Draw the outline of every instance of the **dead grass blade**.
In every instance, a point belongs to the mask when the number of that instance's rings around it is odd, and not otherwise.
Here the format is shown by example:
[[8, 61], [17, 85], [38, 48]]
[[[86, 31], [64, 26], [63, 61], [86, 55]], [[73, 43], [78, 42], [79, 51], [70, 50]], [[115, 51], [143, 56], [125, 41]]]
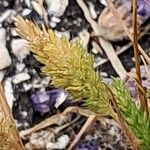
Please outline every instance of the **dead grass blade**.
[[[132, 43], [131, 42], [121, 48], [120, 50], [116, 51], [116, 54], [117, 56], [121, 54], [127, 50], [132, 46]], [[103, 59], [99, 62], [98, 63], [94, 63], [94, 68], [96, 68], [108, 62], [110, 60], [106, 58], [105, 58]]]
[[99, 40], [100, 44], [105, 52], [113, 67], [117, 73], [120, 77], [122, 79], [124, 79], [127, 73], [118, 57], [117, 56], [117, 55], [112, 45], [109, 41], [106, 41], [106, 40], [99, 37]]
[[95, 122], [96, 118], [96, 116], [94, 115], [90, 115], [87, 120], [86, 122], [78, 134], [70, 145], [68, 149], [69, 150], [73, 150], [81, 138], [91, 127]]
[[10, 139], [12, 143], [16, 150], [24, 150], [24, 147], [21, 140], [18, 132], [15, 126], [15, 123], [11, 112], [9, 107], [7, 103], [7, 100], [5, 98], [3, 88], [1, 82], [0, 85], [0, 111], [4, 114], [5, 120], [7, 117], [7, 121], [13, 125], [14, 125], [14, 126], [11, 132], [10, 133]]
[[[143, 89], [141, 75], [140, 66], [140, 62], [139, 58], [140, 59], [138, 47], [138, 42], [137, 27], [137, 0], [133, 0], [133, 44], [134, 52], [135, 64], [137, 79], [137, 81], [141, 88]], [[142, 110], [146, 112], [148, 114], [149, 114], [148, 107], [148, 105], [146, 97], [146, 91], [144, 94], [140, 89], [139, 87], [137, 91], [138, 93], [141, 105]]]

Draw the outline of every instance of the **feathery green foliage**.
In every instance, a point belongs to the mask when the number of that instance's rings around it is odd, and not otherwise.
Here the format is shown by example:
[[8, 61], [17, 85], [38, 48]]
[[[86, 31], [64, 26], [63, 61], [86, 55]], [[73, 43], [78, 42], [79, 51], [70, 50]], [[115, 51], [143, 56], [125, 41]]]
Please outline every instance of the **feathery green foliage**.
[[139, 139], [142, 150], [148, 150], [150, 147], [150, 121], [148, 117], [140, 110], [137, 107], [133, 101], [129, 93], [123, 84], [122, 81], [115, 79], [113, 81], [113, 91], [115, 95], [117, 102], [120, 108], [124, 118], [127, 122], [129, 126], [138, 139]]
[[29, 45], [37, 60], [46, 65], [42, 69], [43, 73], [49, 76], [52, 76], [52, 83], [56, 87], [63, 88], [69, 92], [73, 98], [78, 99], [82, 98], [86, 98], [86, 103], [89, 108], [100, 115], [105, 116], [111, 115], [111, 116], [115, 117], [116, 115], [111, 106], [107, 92], [104, 85], [101, 83], [101, 79], [98, 73], [93, 70], [93, 58], [88, 54], [87, 54], [85, 50], [78, 41], [70, 43], [66, 37], [58, 38], [52, 30], [48, 30], [43, 27], [42, 30], [29, 21], [24, 21], [20, 16], [16, 21], [16, 25], [18, 33], [25, 39], [26, 39]]

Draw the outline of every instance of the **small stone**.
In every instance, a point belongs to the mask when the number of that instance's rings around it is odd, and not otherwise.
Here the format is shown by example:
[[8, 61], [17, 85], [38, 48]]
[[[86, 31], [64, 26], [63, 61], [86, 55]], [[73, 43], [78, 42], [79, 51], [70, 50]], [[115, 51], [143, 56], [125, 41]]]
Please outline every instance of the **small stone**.
[[55, 28], [57, 24], [55, 22], [51, 22], [49, 23], [51, 28]]
[[23, 87], [25, 91], [29, 91], [32, 87], [32, 84], [29, 84], [23, 83]]
[[64, 13], [69, 3], [68, 0], [45, 0], [46, 3], [48, 7], [48, 12], [51, 16], [53, 14], [55, 16], [62, 16]]
[[100, 75], [103, 77], [107, 77], [109, 75], [105, 72], [100, 72]]
[[11, 58], [9, 54], [8, 49], [2, 44], [0, 44], [0, 70], [4, 69], [9, 66], [11, 65]]
[[30, 7], [31, 5], [31, 0], [24, 0], [26, 5], [28, 6], [26, 7]]
[[29, 9], [23, 9], [22, 14], [22, 16], [26, 16], [30, 14], [31, 12], [31, 10]]
[[40, 16], [42, 17], [43, 15], [43, 11], [41, 6], [39, 2], [37, 1], [32, 1], [31, 3], [34, 9], [39, 15]]
[[2, 23], [4, 21], [11, 15], [12, 11], [13, 10], [8, 9], [10, 10], [6, 10], [5, 13], [4, 11], [0, 17], [0, 23]]
[[52, 22], [59, 23], [61, 20], [58, 18], [54, 16], [52, 16], [51, 19]]
[[70, 141], [70, 139], [68, 135], [63, 135], [58, 138], [56, 143], [47, 143], [46, 148], [48, 149], [46, 150], [57, 149], [65, 149], [69, 143]]
[[99, 63], [102, 59], [99, 55], [95, 55], [94, 63], [95, 61], [95, 63]]
[[65, 101], [68, 96], [67, 92], [63, 90], [60, 90], [58, 94], [58, 97], [56, 99], [54, 107], [55, 105], [55, 108], [57, 108]]
[[22, 72], [25, 67], [25, 64], [23, 63], [17, 63], [16, 66], [16, 68], [18, 72]]
[[4, 77], [5, 72], [4, 71], [0, 71], [0, 81], [1, 83]]
[[55, 30], [54, 32], [56, 33], [57, 37], [61, 38], [63, 36], [67, 37], [67, 39], [70, 39], [70, 32], [68, 31], [63, 32]]
[[99, 0], [101, 3], [102, 4], [105, 6], [107, 6], [107, 4], [106, 0]]
[[26, 73], [22, 73], [18, 74], [14, 77], [13, 82], [15, 84], [17, 84], [25, 81], [30, 79], [30, 75]]
[[11, 78], [7, 78], [5, 82], [4, 83], [4, 94], [5, 92], [6, 99], [10, 108], [11, 110], [13, 106], [13, 102], [16, 100], [14, 96], [13, 91], [11, 80], [13, 80]]
[[23, 119], [25, 119], [27, 117], [27, 113], [28, 112], [24, 111], [19, 112], [21, 113]]
[[90, 33], [86, 30], [84, 30], [79, 33], [79, 37], [81, 41], [80, 41], [83, 47], [86, 48], [87, 48], [87, 46], [89, 42], [90, 37]]
[[19, 36], [19, 34], [17, 33], [15, 28], [11, 28], [11, 35], [15, 37], [15, 36]]
[[6, 43], [6, 30], [4, 28], [0, 28], [0, 44], [3, 44], [5, 47]]
[[103, 51], [98, 44], [94, 41], [92, 41], [92, 47], [93, 45], [92, 52], [95, 54], [99, 54], [97, 53], [103, 54]]
[[6, 1], [4, 1], [3, 4], [4, 7], [8, 7], [9, 3]]
[[26, 58], [27, 54], [28, 56], [30, 52], [26, 45], [26, 41], [22, 39], [14, 39], [11, 44], [12, 51], [13, 55], [14, 53], [18, 59], [18, 60], [22, 62], [22, 60]]
[[51, 78], [52, 77], [44, 77], [46, 78], [42, 79], [41, 83], [42, 87], [47, 87], [49, 85]]

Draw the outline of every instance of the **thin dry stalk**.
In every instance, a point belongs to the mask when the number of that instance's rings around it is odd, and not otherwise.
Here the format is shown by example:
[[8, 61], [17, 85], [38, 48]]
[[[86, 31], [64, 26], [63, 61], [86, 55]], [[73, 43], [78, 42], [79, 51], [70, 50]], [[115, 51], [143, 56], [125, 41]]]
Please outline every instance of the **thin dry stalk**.
[[[121, 48], [120, 50], [116, 51], [117, 56], [121, 54], [127, 50], [132, 46], [132, 43], [131, 42]], [[96, 68], [108, 62], [110, 60], [106, 58], [103, 59], [99, 62], [94, 64], [94, 68]]]
[[0, 84], [0, 110], [4, 115], [6, 119], [7, 117], [9, 124], [10, 122], [13, 126], [14, 124], [14, 127], [11, 132], [10, 134], [10, 138], [12, 143], [15, 148], [15, 150], [24, 150], [24, 147], [21, 140], [17, 130], [15, 126], [15, 123], [11, 112], [8, 105], [6, 100], [4, 94], [1, 82]]
[[73, 150], [83, 135], [84, 134], [86, 133], [95, 122], [96, 120], [96, 116], [94, 115], [90, 115], [86, 122], [78, 134], [70, 145], [68, 149], [69, 150]]
[[[120, 25], [124, 31], [128, 36], [131, 41], [133, 41], [133, 36], [130, 32], [129, 30], [124, 23], [119, 14], [111, 0], [107, 0], [107, 3], [110, 10], [113, 14], [116, 19], [116, 20], [118, 23], [118, 25]], [[138, 43], [138, 48], [140, 52], [143, 56], [147, 62], [149, 65], [150, 63], [150, 58], [149, 57]]]
[[[137, 27], [137, 0], [133, 0], [133, 44], [134, 52], [135, 64], [137, 79], [138, 84], [139, 82], [140, 87], [144, 87], [142, 85], [141, 73], [140, 68], [140, 59], [138, 47], [138, 42]], [[149, 113], [148, 108], [148, 104], [146, 98], [146, 94], [145, 92], [143, 93], [138, 87], [138, 92], [141, 105], [142, 110], [146, 111], [147, 115]]]
[[115, 51], [112, 45], [109, 41], [107, 41], [104, 39], [100, 37], [99, 36], [99, 40], [100, 44], [105, 51], [105, 52], [113, 67], [117, 73], [120, 77], [122, 79], [124, 79], [127, 73], [118, 57], [117, 56]]

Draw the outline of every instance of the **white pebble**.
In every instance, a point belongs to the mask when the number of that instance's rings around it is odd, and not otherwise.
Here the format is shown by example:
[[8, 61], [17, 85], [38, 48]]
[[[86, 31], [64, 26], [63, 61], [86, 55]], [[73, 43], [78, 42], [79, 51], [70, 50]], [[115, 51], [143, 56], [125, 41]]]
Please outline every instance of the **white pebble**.
[[57, 37], [62, 38], [60, 37], [64, 36], [68, 39], [70, 39], [70, 32], [68, 31], [63, 32], [55, 30], [56, 31], [54, 31], [57, 36]]
[[22, 111], [20, 112], [24, 120], [27, 116], [27, 112], [26, 111]]
[[10, 9], [5, 11], [1, 14], [0, 19], [0, 23], [2, 23], [4, 21], [11, 15], [12, 11], [12, 9], [11, 11]]
[[4, 77], [5, 71], [0, 71], [0, 81], [1, 83]]
[[13, 80], [11, 78], [7, 78], [4, 83], [4, 91], [6, 99], [11, 110], [13, 106], [13, 101], [15, 101], [16, 100], [14, 96], [13, 91], [11, 80]]
[[43, 15], [43, 11], [41, 6], [39, 2], [37, 1], [32, 1], [31, 3], [35, 11], [42, 17]]
[[9, 3], [6, 1], [3, 2], [4, 7], [8, 7]]
[[9, 54], [8, 50], [5, 46], [4, 44], [0, 44], [0, 70], [4, 69], [9, 66], [10, 66], [12, 61], [11, 62], [11, 58]]
[[69, 3], [68, 0], [45, 0], [46, 3], [48, 7], [48, 12], [51, 16], [52, 13], [54, 16], [61, 16], [65, 13], [64, 12], [66, 9]]
[[55, 22], [51, 22], [49, 23], [51, 28], [55, 28], [57, 24]]
[[29, 84], [23, 83], [23, 87], [25, 91], [27, 91], [31, 89], [32, 88], [32, 84]]
[[23, 9], [22, 14], [22, 16], [26, 16], [30, 14], [31, 12], [31, 10], [29, 9]]
[[46, 148], [48, 149], [46, 150], [59, 149], [65, 149], [69, 143], [70, 141], [70, 139], [68, 135], [62, 135], [62, 136], [58, 138], [56, 143], [47, 143]]
[[14, 53], [18, 59], [18, 60], [22, 62], [23, 59], [26, 58], [27, 54], [28, 56], [30, 52], [29, 49], [26, 44], [26, 41], [22, 39], [14, 39], [11, 44], [12, 51], [13, 55]]
[[105, 6], [107, 6], [107, 4], [106, 0], [99, 0], [101, 3], [102, 4]]
[[24, 0], [26, 5], [28, 6], [26, 7], [30, 7], [31, 5], [31, 0]]
[[4, 28], [0, 28], [0, 44], [3, 44], [5, 47], [6, 43], [6, 30]]
[[17, 33], [15, 28], [11, 28], [11, 35], [14, 36], [19, 36], [19, 34]]
[[30, 79], [30, 75], [26, 73], [22, 73], [15, 75], [15, 76], [13, 80], [13, 83], [16, 84], [20, 83], [29, 79]]
[[92, 45], [93, 47], [92, 51], [94, 54], [98, 54], [98, 52], [101, 54], [103, 54], [103, 51], [98, 44], [94, 41], [92, 41]]
[[17, 63], [16, 66], [16, 68], [18, 72], [22, 72], [25, 67], [25, 64], [23, 63]]
[[56, 107], [54, 108], [58, 108], [66, 99], [68, 95], [67, 92], [66, 92], [63, 90], [61, 90], [59, 94], [58, 98], [57, 98], [54, 106]]
[[86, 30], [84, 30], [79, 33], [80, 41], [83, 47], [86, 48], [89, 42], [90, 37], [90, 33]]
[[108, 74], [105, 72], [100, 72], [100, 75], [103, 77], [108, 77]]
[[61, 20], [58, 18], [54, 16], [52, 16], [51, 19], [52, 22], [59, 23]]

